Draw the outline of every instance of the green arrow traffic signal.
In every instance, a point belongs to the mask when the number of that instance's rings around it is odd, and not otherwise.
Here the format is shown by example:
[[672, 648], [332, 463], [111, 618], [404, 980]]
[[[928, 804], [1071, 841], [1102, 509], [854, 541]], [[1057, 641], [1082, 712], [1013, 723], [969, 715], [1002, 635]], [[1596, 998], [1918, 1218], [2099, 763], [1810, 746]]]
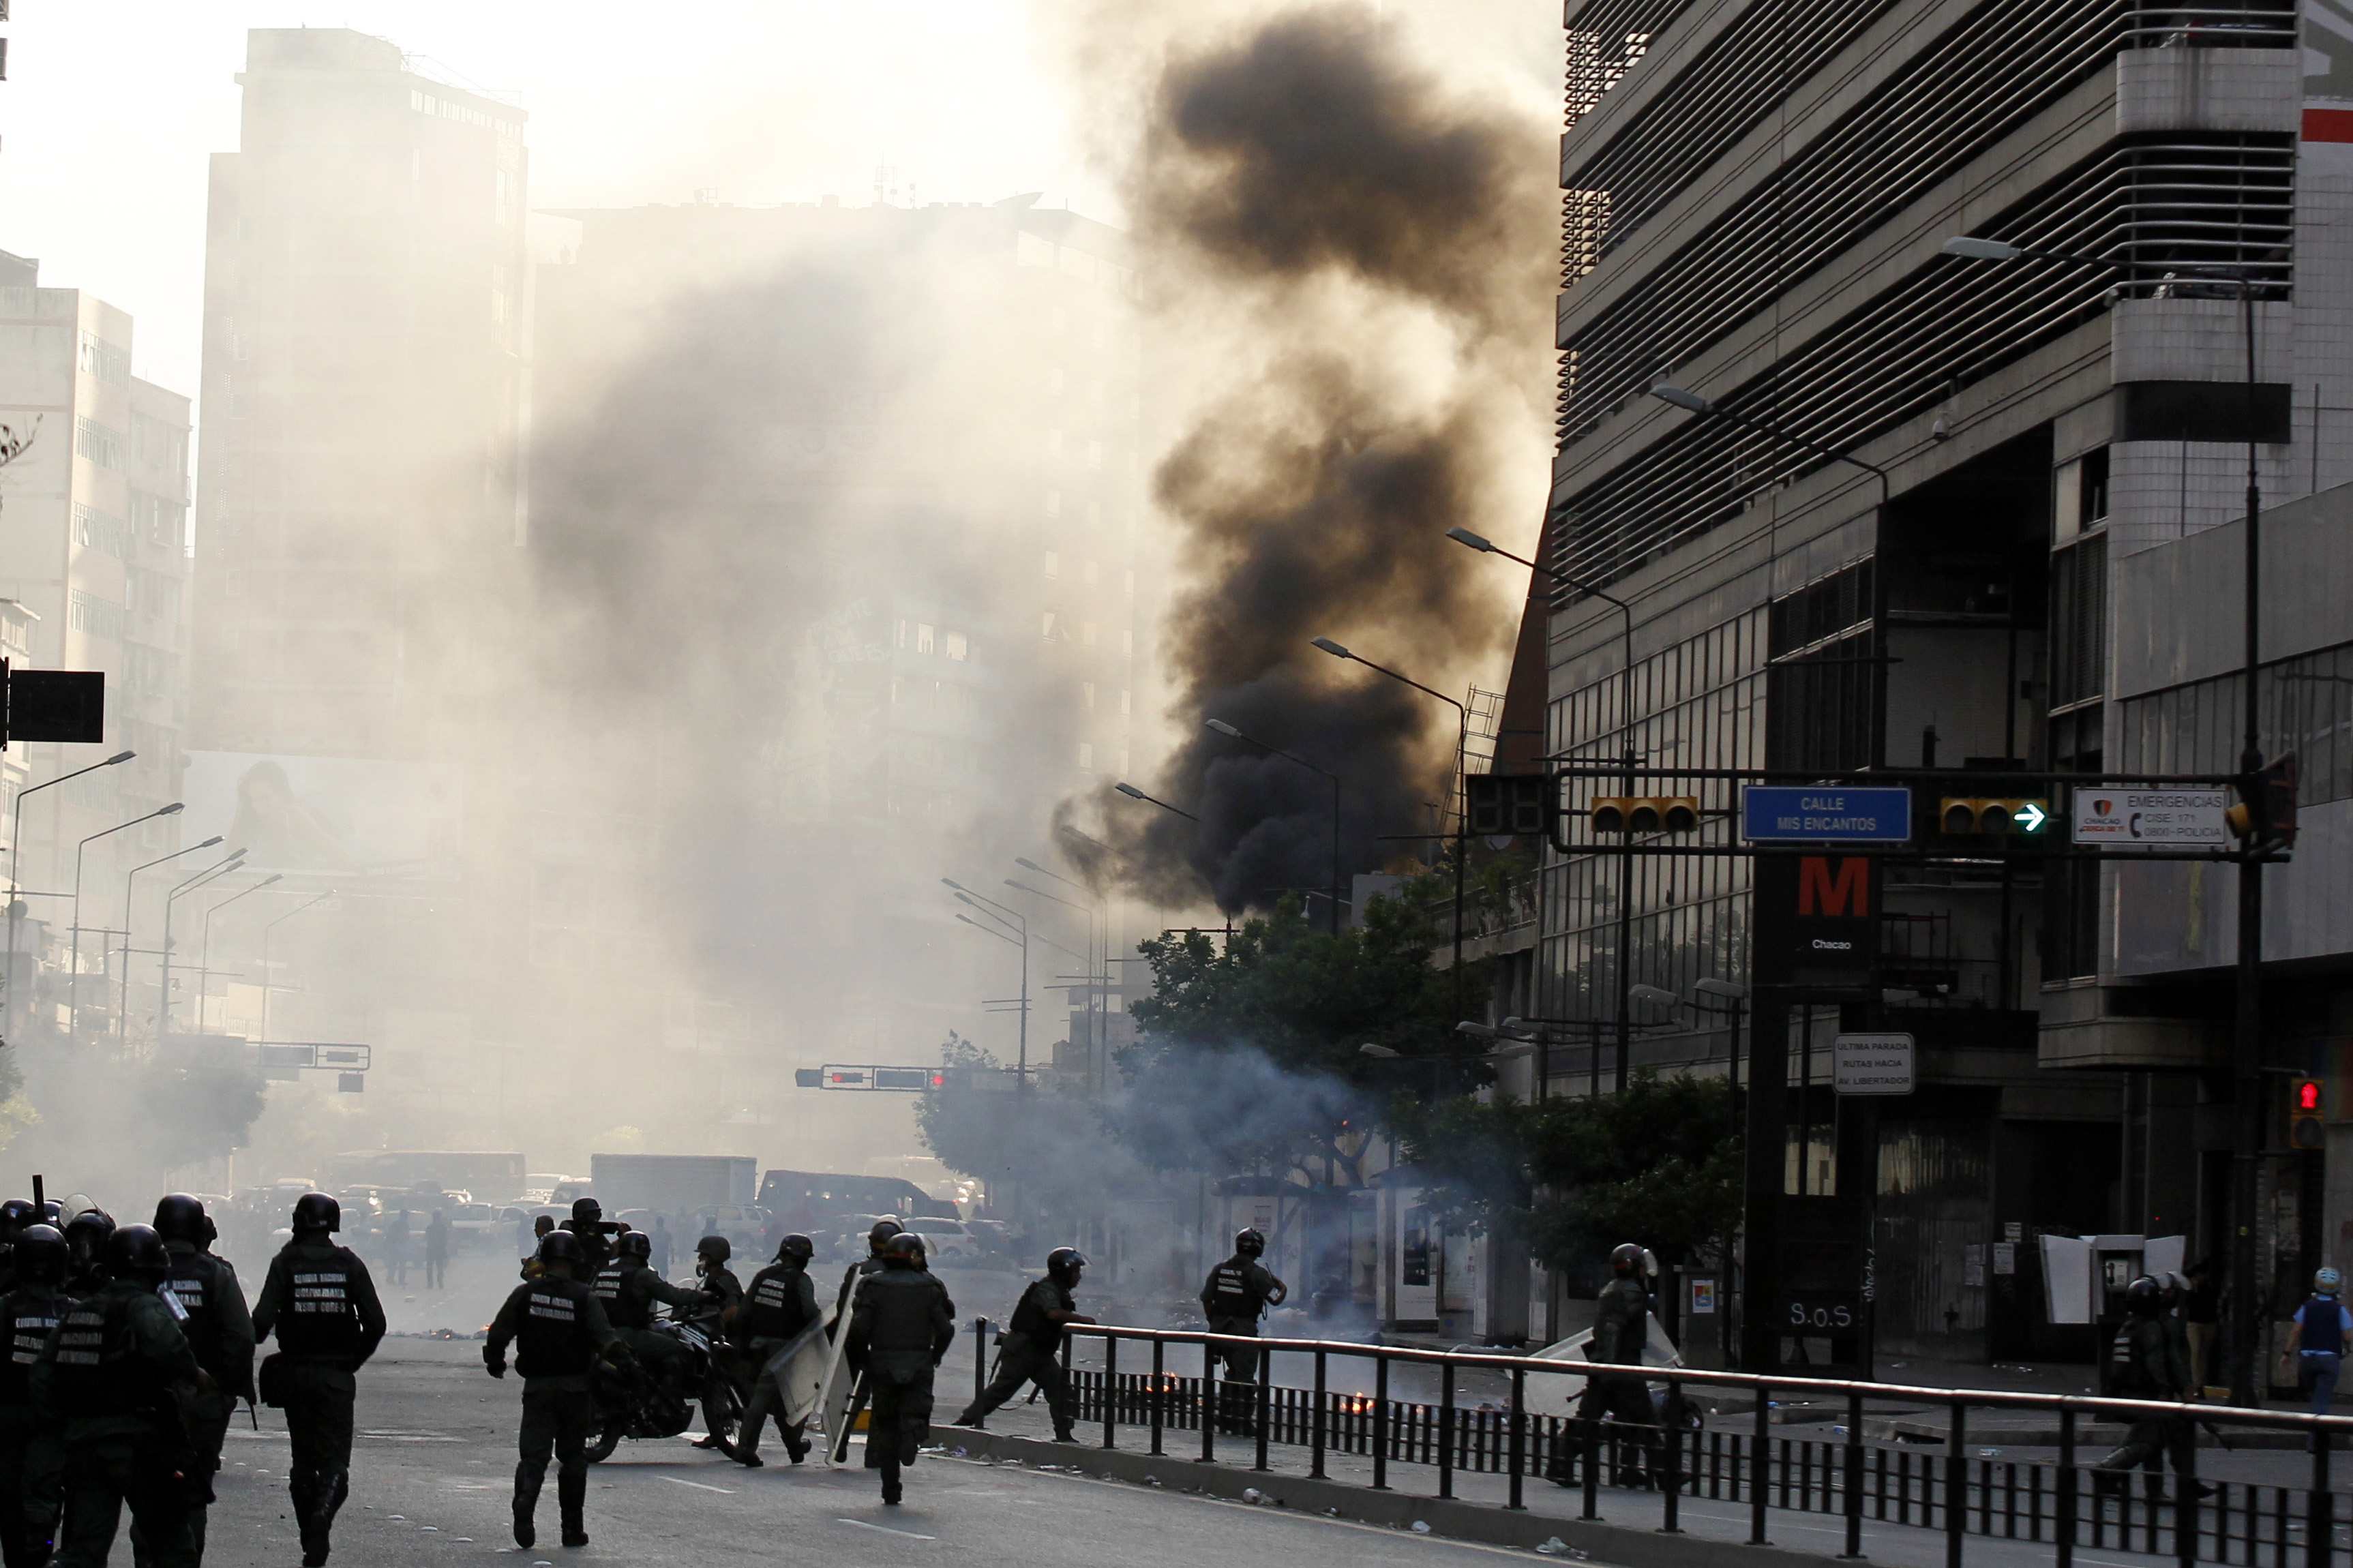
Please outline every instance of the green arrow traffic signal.
[[2021, 803], [2012, 815], [2022, 831], [2031, 834], [2039, 831], [2048, 819], [2049, 814], [2039, 802], [2031, 800]]

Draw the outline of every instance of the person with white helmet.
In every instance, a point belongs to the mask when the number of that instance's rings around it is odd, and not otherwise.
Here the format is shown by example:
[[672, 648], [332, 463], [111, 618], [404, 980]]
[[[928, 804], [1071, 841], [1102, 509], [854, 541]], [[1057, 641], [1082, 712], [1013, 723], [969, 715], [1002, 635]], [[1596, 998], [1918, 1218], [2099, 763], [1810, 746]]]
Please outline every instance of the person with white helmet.
[[2353, 1341], [2353, 1315], [2341, 1301], [2343, 1277], [2336, 1268], [2324, 1266], [2314, 1275], [2314, 1294], [2295, 1310], [2284, 1353], [2295, 1362], [2298, 1387], [2309, 1393], [2312, 1414], [2328, 1415], [2348, 1342]]

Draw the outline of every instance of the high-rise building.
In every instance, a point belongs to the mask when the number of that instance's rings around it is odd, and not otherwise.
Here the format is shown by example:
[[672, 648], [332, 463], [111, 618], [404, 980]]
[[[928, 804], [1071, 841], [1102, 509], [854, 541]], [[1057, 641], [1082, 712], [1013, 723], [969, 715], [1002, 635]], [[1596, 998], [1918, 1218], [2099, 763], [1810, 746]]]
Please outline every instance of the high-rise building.
[[[23, 742], [9, 747], [0, 782], [0, 827], [16, 823], [16, 792], [128, 749], [134, 759], [31, 795], [22, 811], [23, 842], [10, 846], [29, 916], [57, 932], [69, 929], [78, 848], [85, 839], [180, 799], [186, 760], [189, 399], [134, 376], [132, 320], [127, 313], [79, 289], [39, 286], [37, 262], [0, 252], [0, 419], [31, 445], [0, 471], [0, 637], [13, 663], [106, 673], [105, 748]], [[103, 963], [104, 931], [121, 928], [121, 872], [176, 846], [181, 825], [171, 816], [96, 837], [81, 856], [85, 972]], [[93, 977], [85, 1005], [104, 1002]]]
[[394, 43], [343, 29], [255, 29], [248, 34], [238, 151], [214, 156], [208, 217], [196, 592], [199, 607], [194, 730], [205, 751], [383, 759], [435, 753], [468, 677], [459, 603], [519, 536], [516, 426], [522, 386], [525, 159], [522, 110], [412, 69]]
[[[1624, 668], [1619, 611], [1603, 598], [1562, 585], [1550, 604], [1548, 752], [1602, 762], [1632, 749], [1649, 768], [1773, 769], [1797, 777], [1879, 768], [2230, 772], [2237, 733], [2213, 649], [2171, 679], [2137, 658], [2127, 694], [2111, 678], [2118, 644], [2194, 607], [2142, 600], [2134, 629], [2108, 613], [2132, 558], [2241, 516], [2250, 437], [2268, 502], [2289, 501], [2353, 477], [2343, 409], [2353, 402], [2353, 280], [2342, 241], [2353, 184], [2343, 26], [2275, 0], [2192, 12], [2064, 0], [1910, 5], [1834, 0], [1797, 23], [1780, 6], [1713, 7], [1672, 0], [1583, 0], [1569, 6], [1559, 432], [1546, 541], [1552, 567], [1631, 603], [1633, 669]], [[2193, 1257], [2223, 1249], [2231, 1217], [2228, 942], [2157, 929], [2196, 902], [2133, 896], [2144, 873], [2079, 862], [1886, 866], [1873, 974], [1762, 1018], [1731, 1008], [1793, 918], [1754, 882], [1746, 858], [1641, 858], [1623, 905], [1616, 856], [1572, 854], [1546, 866], [1541, 1013], [1611, 1023], [1625, 978], [1685, 997], [1683, 1022], [1641, 1031], [1633, 1061], [1726, 1063], [1742, 1038], [1788, 1046], [1788, 1194], [1850, 1203], [1875, 1248], [1879, 1344], [2012, 1358], [2076, 1350], [2042, 1312], [2040, 1234], [2187, 1235]], [[1831, 1092], [1831, 1037], [1842, 1027], [1909, 1032], [1918, 1043], [1918, 1089], [1862, 1119]], [[2273, 983], [2271, 1063], [2301, 1064], [2341, 1016], [2348, 943]], [[2313, 1237], [2335, 1237], [2341, 1206], [2312, 1182]], [[2302, 851], [2274, 889], [2329, 879]], [[2303, 627], [2295, 654], [2319, 659], [2331, 639]], [[1734, 847], [1737, 826], [1717, 819], [1697, 838]], [[1998, 242], [1970, 258], [1945, 248], [1957, 235]]]

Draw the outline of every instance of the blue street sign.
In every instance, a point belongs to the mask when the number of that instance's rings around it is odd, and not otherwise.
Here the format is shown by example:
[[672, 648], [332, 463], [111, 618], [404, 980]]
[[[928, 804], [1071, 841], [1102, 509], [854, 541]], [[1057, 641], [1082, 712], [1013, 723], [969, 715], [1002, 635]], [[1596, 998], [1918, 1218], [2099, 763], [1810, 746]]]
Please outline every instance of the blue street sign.
[[1742, 789], [1742, 837], [1749, 842], [1907, 842], [1912, 837], [1910, 789], [1903, 787], [1774, 786], [1747, 785]]

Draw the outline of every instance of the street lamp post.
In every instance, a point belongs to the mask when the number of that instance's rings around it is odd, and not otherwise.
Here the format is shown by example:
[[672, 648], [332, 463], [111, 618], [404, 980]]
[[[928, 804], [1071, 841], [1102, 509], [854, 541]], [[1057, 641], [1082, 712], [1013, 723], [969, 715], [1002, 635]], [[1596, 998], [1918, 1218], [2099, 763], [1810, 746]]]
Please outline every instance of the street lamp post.
[[268, 1041], [272, 992], [270, 952], [272, 936], [276, 926], [301, 913], [333, 895], [336, 890], [331, 887], [265, 925], [262, 958], [262, 973], [264, 991], [259, 1040], [264, 1043]]
[[1097, 962], [1096, 911], [1092, 907], [1071, 900], [1009, 878], [1002, 879], [1005, 886], [1081, 912], [1086, 922], [1088, 952], [1079, 956], [1085, 966], [1089, 992], [1086, 1009], [1088, 1056], [1092, 1067], [1097, 1047], [1094, 992], [1098, 980], [1106, 965], [1099, 966]]
[[209, 934], [212, 919], [222, 910], [253, 893], [260, 891], [280, 881], [283, 874], [272, 873], [260, 882], [239, 891], [206, 909], [201, 927], [199, 981], [199, 1011], [196, 1032], [201, 1036], [205, 1031], [209, 973]]
[[159, 1048], [169, 1030], [169, 984], [172, 952], [172, 928], [174, 904], [180, 898], [240, 866], [248, 851], [239, 847], [218, 861], [188, 878], [167, 892], [164, 904], [164, 926], [155, 1042]]
[[[1018, 1044], [1017, 1084], [1025, 1090], [1029, 1087], [1027, 1065], [1027, 1037], [1029, 1016], [1029, 938], [1026, 920], [1018, 910], [977, 894], [953, 879], [943, 876], [940, 882], [953, 891], [957, 900], [997, 917], [1012, 925], [1018, 933], [1018, 945], [1021, 952], [1020, 992]], [[965, 922], [979, 929], [990, 929], [968, 919]]]
[[1219, 719], [1206, 720], [1206, 728], [1229, 738], [1239, 740], [1324, 777], [1332, 785], [1332, 826], [1330, 853], [1329, 931], [1336, 937], [1340, 928], [1341, 886], [1341, 777], [1295, 754], [1250, 735]]
[[118, 1008], [114, 1022], [114, 1031], [118, 1039], [123, 1039], [127, 1025], [128, 968], [131, 953], [133, 882], [140, 872], [198, 850], [217, 846], [223, 841], [222, 836], [216, 835], [197, 844], [192, 845], [132, 868], [126, 875], [123, 910], [124, 926]]
[[[1090, 1050], [1094, 1053], [1098, 1091], [1108, 1087], [1108, 994], [1111, 983], [1111, 908], [1107, 901], [1098, 901], [1090, 907], [1091, 915], [1101, 919], [1101, 935], [1094, 942], [1098, 952], [1092, 976], [1097, 986], [1102, 1023], [1099, 1028], [1095, 1025], [1096, 1006], [1090, 1005]], [[1052, 880], [1085, 896], [1092, 889], [1028, 858], [1017, 857], [1014, 862], [1019, 868]]]
[[136, 757], [135, 750], [124, 750], [99, 763], [78, 769], [18, 792], [12, 805], [13, 819], [9, 845], [9, 883], [7, 921], [7, 966], [5, 1028], [0, 1028], [0, 1035], [13, 1037], [15, 1030], [16, 974], [18, 927], [18, 852], [22, 836], [22, 814], [25, 799], [31, 795], [99, 770], [128, 763]]
[[[2254, 1231], [2263, 1122], [2262, 1109], [2261, 964], [2263, 941], [2263, 861], [2253, 848], [2240, 863], [2233, 1039], [2235, 1110], [2231, 1289], [2239, 1308], [2232, 1325], [2232, 1397], [2234, 1404], [2252, 1405], [2256, 1398], [2256, 1247]], [[2245, 352], [2246, 482], [2242, 576], [2242, 748], [2239, 763], [2247, 800], [2256, 802], [2263, 763], [2259, 722], [2261, 495], [2255, 403], [2258, 372], [2254, 279], [2244, 269], [2189, 267], [2168, 270], [2234, 286], [2241, 306]], [[1992, 261], [2036, 260], [2132, 273], [2140, 264], [2106, 258], [2041, 249], [1977, 237], [1955, 236], [1939, 247], [1948, 256]]]
[[[179, 815], [185, 808], [185, 803], [175, 801], [141, 816], [113, 826], [82, 838], [78, 842], [71, 906], [70, 969], [72, 996], [68, 1009], [70, 1031], [78, 1037], [82, 993], [79, 977], [79, 903], [87, 844], [151, 820]], [[105, 945], [101, 940], [101, 959]]]
[[[1463, 965], [1464, 905], [1467, 893], [1467, 805], [1457, 800], [1455, 840], [1455, 887], [1453, 940], [1453, 1009], [1458, 1016], [1463, 1012], [1465, 990]], [[1467, 754], [1468, 710], [1464, 704], [1398, 672], [1363, 658], [1332, 638], [1319, 636], [1310, 645], [1335, 658], [1364, 664], [1366, 668], [1455, 708], [1458, 716], [1457, 789], [1461, 789]]]
[[[1553, 580], [1615, 606], [1620, 617], [1621, 665], [1618, 706], [1622, 744], [1623, 787], [1629, 795], [1635, 794], [1639, 758], [1631, 720], [1631, 695], [1634, 683], [1633, 620], [1631, 604], [1588, 581], [1582, 580], [1537, 561], [1501, 549], [1483, 536], [1460, 526], [1448, 529], [1447, 537], [1482, 553], [1494, 554], [1546, 574]], [[1622, 1090], [1626, 1082], [1630, 1046], [1631, 922], [1634, 861], [1630, 834], [1619, 850], [1618, 937], [1616, 966], [1616, 1030], [1614, 1076], [1617, 1088]]]

